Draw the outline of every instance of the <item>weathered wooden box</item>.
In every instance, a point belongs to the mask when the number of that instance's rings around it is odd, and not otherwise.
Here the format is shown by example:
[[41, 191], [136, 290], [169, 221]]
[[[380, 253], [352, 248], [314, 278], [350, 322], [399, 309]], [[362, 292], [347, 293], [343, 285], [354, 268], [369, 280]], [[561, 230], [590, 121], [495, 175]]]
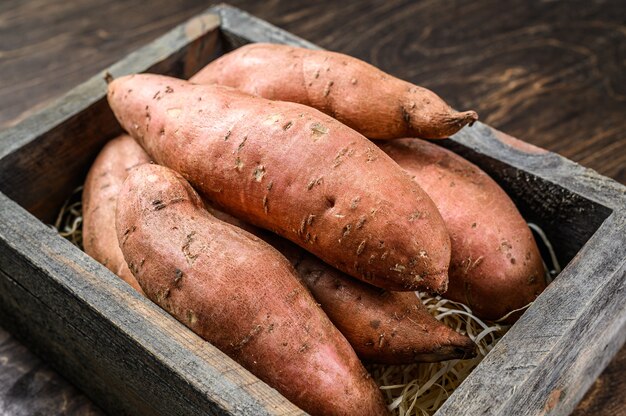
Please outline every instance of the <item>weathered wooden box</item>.
[[[298, 414], [303, 413], [276, 392], [125, 285], [120, 280], [47, 226], [73, 189], [83, 181], [87, 169], [104, 143], [121, 131], [106, 103], [104, 72], [69, 92], [52, 106], [0, 135], [0, 323], [113, 414], [170, 415], [211, 414]], [[437, 413], [441, 415], [568, 414], [626, 339], [626, 187], [554, 154], [523, 143], [478, 122], [443, 144], [473, 161], [493, 176], [515, 200], [526, 219], [540, 225], [552, 241], [564, 270]], [[315, 46], [229, 6], [216, 6], [107, 69], [114, 76], [147, 70], [186, 78], [219, 54], [247, 42], [264, 41]]]

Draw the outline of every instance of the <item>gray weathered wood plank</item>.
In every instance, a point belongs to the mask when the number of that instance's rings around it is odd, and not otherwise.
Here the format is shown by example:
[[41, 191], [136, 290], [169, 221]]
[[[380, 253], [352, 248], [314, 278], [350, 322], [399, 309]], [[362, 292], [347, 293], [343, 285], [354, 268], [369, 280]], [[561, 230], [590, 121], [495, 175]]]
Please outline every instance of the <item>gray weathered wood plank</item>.
[[546, 409], [552, 414], [565, 415], [570, 413], [585, 392], [626, 339], [626, 305], [623, 301], [626, 288], [626, 245], [624, 241], [626, 218], [623, 214], [615, 214], [610, 217], [561, 274], [535, 302], [463, 384], [453, 394], [439, 411], [437, 415], [478, 414], [539, 414]]

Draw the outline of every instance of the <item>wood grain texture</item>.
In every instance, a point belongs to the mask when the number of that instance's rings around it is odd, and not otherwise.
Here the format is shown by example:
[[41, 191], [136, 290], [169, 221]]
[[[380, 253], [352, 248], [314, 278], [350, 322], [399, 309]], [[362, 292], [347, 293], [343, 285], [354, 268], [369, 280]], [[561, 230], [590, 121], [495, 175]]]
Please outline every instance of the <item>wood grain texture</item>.
[[160, 1], [151, 1], [149, 6], [140, 1], [82, 0], [65, 1], [60, 0], [8, 0], [0, 2], [0, 85], [0, 125], [13, 125], [46, 105], [51, 100], [90, 78], [100, 71], [178, 24], [199, 13], [208, 7], [207, 3], [198, 0]]
[[0, 414], [13, 416], [48, 415], [66, 414], [71, 415], [100, 416], [105, 414], [70, 383], [59, 375], [7, 332], [0, 328]]
[[[278, 0], [260, 2], [236, 1], [230, 2], [326, 48], [348, 53], [374, 63], [395, 74], [434, 89], [455, 106], [476, 108], [484, 121], [522, 139], [557, 152], [625, 183], [626, 149], [623, 115], [626, 109], [624, 94], [625, 3], [619, 1], [559, 2], [500, 2], [489, 0], [476, 2], [432, 1], [312, 2], [308, 4]], [[12, 123], [30, 113], [33, 105], [58, 95], [174, 24], [172, 18], [181, 20], [208, 6], [203, 1], [153, 2], [149, 8], [136, 2], [92, 1], [63, 2], [56, 1], [4, 1], [0, 8], [0, 123]], [[626, 407], [625, 347], [578, 407], [578, 414], [619, 414]], [[587, 186], [596, 183], [594, 174], [589, 174]]]

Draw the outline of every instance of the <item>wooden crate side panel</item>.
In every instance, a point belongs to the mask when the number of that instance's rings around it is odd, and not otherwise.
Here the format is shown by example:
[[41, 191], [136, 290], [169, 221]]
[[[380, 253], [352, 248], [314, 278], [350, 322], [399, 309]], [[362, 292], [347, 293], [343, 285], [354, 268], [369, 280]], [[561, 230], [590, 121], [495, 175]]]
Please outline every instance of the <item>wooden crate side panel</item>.
[[148, 71], [183, 77], [187, 77], [196, 72], [209, 61], [216, 48], [218, 37], [219, 19], [215, 14], [207, 13], [194, 18], [125, 58], [71, 91], [42, 111], [14, 127], [0, 133], [0, 190], [45, 222], [52, 222], [64, 200], [83, 179], [91, 163], [105, 142], [122, 131], [107, 104], [105, 73], [109, 73], [115, 77], [132, 73]]
[[[525, 409], [528, 415], [541, 414], [560, 415], [564, 416], [572, 413], [585, 393], [621, 348], [626, 340], [626, 303], [622, 300], [626, 299], [626, 261], [615, 273], [615, 278], [602, 288], [590, 302], [593, 306], [584, 310], [578, 317], [568, 334], [554, 347], [558, 353], [550, 355], [525, 384], [523, 390], [514, 395], [502, 410], [502, 414], [514, 414], [517, 409]], [[528, 408], [527, 403], [536, 404]]]
[[[624, 302], [626, 253], [626, 215], [615, 213], [608, 218], [597, 232], [560, 275], [536, 301], [441, 408], [437, 415], [461, 415], [540, 414], [546, 408], [550, 408], [550, 414], [565, 414], [574, 407], [591, 384], [625, 341], [626, 306]], [[564, 393], [557, 401], [554, 395]]]
[[[89, 392], [91, 398], [111, 413], [124, 414], [136, 412], [136, 414], [154, 414], [158, 413], [150, 403], [146, 403], [141, 400], [136, 388], [130, 384], [134, 380], [128, 380], [126, 376], [116, 377], [116, 366], [107, 366], [102, 369], [102, 363], [92, 353], [86, 354], [84, 348], [76, 348], [75, 345], [94, 343], [98, 341], [107, 343], [111, 352], [117, 354], [120, 361], [129, 361], [129, 366], [136, 367], [137, 356], [126, 348], [120, 349], [114, 339], [99, 340], [90, 339], [89, 327], [78, 328], [68, 323], [45, 303], [27, 291], [8, 275], [0, 270], [0, 318], [2, 325], [16, 337], [31, 346], [30, 350], [36, 354], [45, 358], [56, 367], [55, 363], [63, 363], [59, 370], [79, 388]], [[111, 336], [110, 330], [100, 330], [100, 335]], [[44, 337], [45, 342], [37, 342]], [[150, 367], [142, 362], [141, 366]], [[152, 387], [146, 383], [146, 388]], [[23, 311], [27, 306], [28, 312]], [[21, 309], [22, 313], [15, 314]], [[82, 315], [87, 315], [79, 310]], [[101, 376], [104, 370], [105, 376]]]
[[252, 414], [293, 415], [303, 413], [280, 395], [207, 342], [202, 340], [151, 302], [141, 296], [106, 269], [37, 220], [4, 195], [0, 194], [0, 263], [2, 285], [0, 315], [12, 331], [104, 407], [116, 413], [169, 415], [204, 413], [242, 415]]
[[[65, 122], [0, 160], [1, 191], [24, 207], [43, 221], [49, 223], [53, 223], [56, 215], [65, 200], [77, 186], [81, 184], [90, 164], [95, 158], [104, 143], [122, 132], [105, 99], [100, 99]], [[10, 141], [15, 140], [11, 137], [5, 138]], [[23, 128], [18, 125], [16, 129]]]

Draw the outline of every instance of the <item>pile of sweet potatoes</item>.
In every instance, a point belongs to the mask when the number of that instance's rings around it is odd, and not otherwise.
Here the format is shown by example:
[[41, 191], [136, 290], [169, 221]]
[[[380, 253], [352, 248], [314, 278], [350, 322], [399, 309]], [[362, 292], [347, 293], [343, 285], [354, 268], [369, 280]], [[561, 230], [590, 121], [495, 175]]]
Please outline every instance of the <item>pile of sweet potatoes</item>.
[[[130, 75], [109, 82], [108, 103], [127, 134], [107, 143], [88, 174], [83, 195], [85, 250], [151, 300], [311, 414], [388, 414], [382, 396], [359, 360], [392, 364], [468, 358], [476, 355], [474, 342], [431, 317], [413, 291], [426, 291], [466, 303], [480, 316], [495, 320], [531, 302], [545, 287], [543, 264], [530, 231], [507, 195], [478, 167], [448, 151], [417, 138], [444, 138], [477, 119], [473, 111], [457, 113], [430, 91], [395, 78], [363, 62], [341, 54], [259, 43], [241, 48], [211, 63], [189, 81], [151, 74]], [[375, 144], [368, 139], [396, 139]]]

